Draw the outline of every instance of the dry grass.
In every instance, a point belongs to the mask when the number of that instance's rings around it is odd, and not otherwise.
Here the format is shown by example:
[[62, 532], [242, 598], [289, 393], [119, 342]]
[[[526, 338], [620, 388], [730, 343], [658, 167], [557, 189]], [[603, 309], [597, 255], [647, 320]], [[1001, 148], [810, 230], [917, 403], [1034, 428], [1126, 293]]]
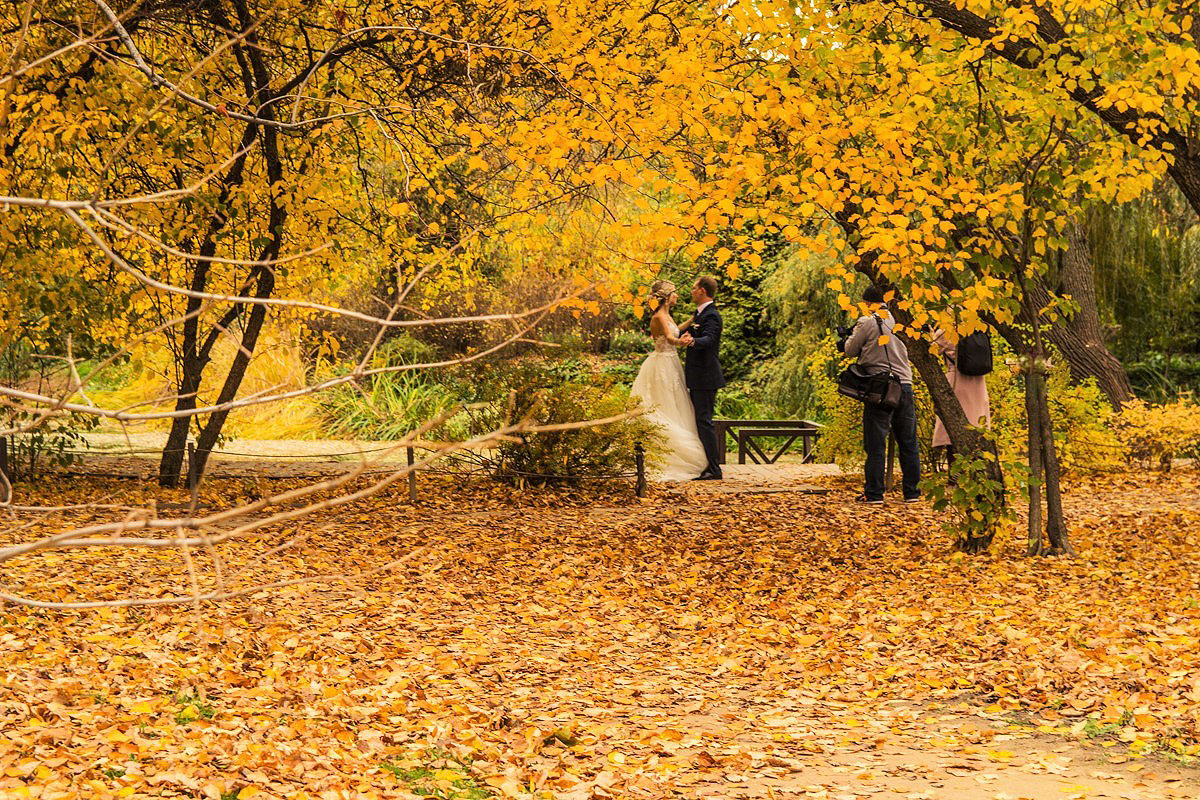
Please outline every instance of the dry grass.
[[[320, 439], [324, 432], [319, 405], [315, 397], [305, 396], [279, 402], [238, 409], [231, 413], [223, 431], [229, 437], [251, 439]], [[139, 411], [173, 409], [173, 367], [170, 353], [164, 348], [143, 348], [134, 353], [129, 381], [119, 388], [88, 393], [100, 406], [110, 409], [137, 407]], [[275, 392], [301, 388], [307, 385], [308, 373], [301, 347], [291, 336], [268, 332], [262, 338], [249, 366], [238, 396], [243, 397], [268, 390]], [[201, 392], [200, 403], [214, 402], [222, 378], [227, 374], [238, 349], [232, 341], [223, 340], [215, 346], [213, 361], [207, 369], [206, 389]], [[169, 426], [169, 420], [157, 420], [140, 424], [136, 429], [146, 431], [165, 431]]]

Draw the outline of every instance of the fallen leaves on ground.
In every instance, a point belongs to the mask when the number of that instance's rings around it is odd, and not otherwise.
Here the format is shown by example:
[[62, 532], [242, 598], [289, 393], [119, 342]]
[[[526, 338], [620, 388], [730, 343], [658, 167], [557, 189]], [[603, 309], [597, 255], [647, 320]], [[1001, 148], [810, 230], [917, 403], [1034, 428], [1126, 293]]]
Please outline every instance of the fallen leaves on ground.
[[[9, 606], [0, 611], [0, 791], [6, 797], [397, 797], [787, 796], [867, 797], [885, 780], [909, 780], [915, 798], [934, 781], [960, 780], [987, 790], [1002, 769], [1053, 775], [1063, 764], [1024, 749], [1024, 736], [1047, 732], [1099, 744], [1116, 772], [1155, 751], [1188, 757], [1200, 738], [1200, 572], [1196, 564], [1200, 497], [1194, 473], [1110, 477], [1075, 487], [1066, 500], [1079, 559], [1023, 559], [1019, 540], [1000, 542], [989, 556], [952, 555], [936, 515], [925, 506], [854, 507], [849, 483], [827, 494], [713, 494], [691, 486], [634, 500], [622, 486], [611, 493], [507, 491], [488, 484], [426, 485], [417, 508], [401, 492], [323, 514], [220, 549], [224, 580], [231, 587], [324, 573], [363, 573], [419, 547], [420, 557], [367, 579], [296, 585], [204, 608], [45, 611]], [[13, 590], [63, 600], [188, 592], [189, 578], [177, 552], [106, 549], [49, 553], [4, 566], [0, 581]], [[111, 484], [48, 483], [35, 491], [41, 502], [186, 502], [182, 494]], [[4, 544], [95, 518], [78, 511], [8, 517]], [[201, 501], [217, 506], [241, 490], [232, 482], [207, 487]], [[912, 768], [886, 754], [900, 743], [928, 759]], [[210, 556], [193, 551], [204, 589], [213, 587]], [[263, 557], [299, 531], [310, 534], [298, 547]], [[839, 779], [804, 782], [825, 770]]]

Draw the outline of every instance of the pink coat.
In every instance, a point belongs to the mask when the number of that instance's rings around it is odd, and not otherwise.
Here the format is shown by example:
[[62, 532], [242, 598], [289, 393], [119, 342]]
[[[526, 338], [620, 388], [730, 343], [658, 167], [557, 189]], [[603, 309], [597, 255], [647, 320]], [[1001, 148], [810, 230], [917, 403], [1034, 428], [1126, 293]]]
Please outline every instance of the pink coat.
[[[974, 425], [991, 426], [990, 404], [985, 376], [973, 376], [959, 375], [952, 360], [956, 357], [956, 347], [948, 342], [939, 331], [935, 335], [935, 343], [943, 356], [947, 357], [946, 366], [946, 376], [963, 408], [968, 421]], [[950, 445], [951, 441], [942, 420], [938, 418], [935, 423], [932, 441], [932, 446], [937, 447]]]

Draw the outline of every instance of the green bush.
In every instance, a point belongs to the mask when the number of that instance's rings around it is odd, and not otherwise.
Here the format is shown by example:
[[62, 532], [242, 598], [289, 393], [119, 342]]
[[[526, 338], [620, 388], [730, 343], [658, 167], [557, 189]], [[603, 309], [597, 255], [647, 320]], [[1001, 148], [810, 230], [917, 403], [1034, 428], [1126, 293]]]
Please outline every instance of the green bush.
[[[83, 433], [98, 426], [98, 419], [91, 415], [73, 412], [67, 414], [46, 416], [41, 423], [28, 432], [6, 437], [7, 457], [10, 477], [15, 480], [35, 478], [41, 468], [55, 468], [68, 466], [79, 460], [78, 451], [87, 445]], [[40, 394], [57, 394], [65, 380], [67, 368], [62, 362], [53, 359], [41, 358], [26, 341], [18, 341], [0, 349], [0, 381], [10, 385], [28, 384]], [[0, 428], [18, 428], [33, 421], [36, 415], [13, 406], [0, 406]]]
[[[88, 446], [83, 432], [97, 428], [98, 420], [94, 416], [76, 413], [71, 413], [65, 416], [48, 418], [30, 432], [7, 437], [0, 446], [8, 446], [7, 458], [10, 477], [14, 480], [34, 479], [42, 468], [66, 468], [80, 460], [78, 451]], [[18, 427], [32, 421], [33, 415], [26, 412], [14, 412], [10, 410], [0, 413], [0, 426], [5, 428]]]
[[373, 366], [389, 366], [424, 363], [434, 360], [436, 353], [432, 345], [406, 334], [402, 334], [386, 338], [377, 349], [373, 362]]
[[[431, 376], [414, 372], [379, 373], [371, 377], [361, 389], [351, 385], [342, 385], [318, 395], [329, 436], [379, 440], [400, 440], [427, 421], [462, 404], [451, 388], [431, 380]], [[425, 438], [457, 440], [466, 436], [466, 418], [460, 413], [438, 428], [427, 433]]]
[[633, 358], [639, 356], [644, 356], [653, 350], [653, 342], [646, 332], [632, 330], [622, 330], [614, 334], [610, 341], [605, 354], [608, 358], [613, 359]]
[[1190, 354], [1169, 355], [1159, 352], [1151, 351], [1144, 354], [1138, 361], [1127, 364], [1128, 377], [1137, 396], [1144, 400], [1159, 404], [1168, 403], [1186, 394], [1200, 392], [1200, 355]]
[[755, 397], [748, 388], [743, 385], [729, 385], [717, 392], [714, 417], [718, 418], [735, 419], [763, 419], [771, 416], [770, 410]]
[[[1104, 395], [1091, 379], [1082, 384], [1072, 385], [1067, 360], [1052, 354], [1046, 386], [1060, 467], [1066, 474], [1103, 471], [1121, 466], [1121, 445], [1113, 427], [1114, 414]], [[1016, 358], [1003, 340], [993, 336], [996, 368], [987, 378], [995, 437], [1003, 462], [1015, 462], [1024, 458], [1027, 448], [1027, 425], [1024, 380], [1019, 373]]]
[[603, 364], [600, 368], [600, 372], [608, 378], [617, 382], [627, 385], [632, 385], [640, 369], [642, 363], [641, 359], [630, 359], [632, 360], [621, 362], [611, 362]]
[[[494, 477], [510, 483], [563, 481], [574, 482], [587, 478], [615, 477], [632, 474], [635, 468], [635, 445], [640, 442], [646, 451], [648, 465], [651, 469], [662, 453], [662, 436], [654, 425], [641, 416], [601, 426], [562, 431], [526, 434], [521, 441], [501, 443], [487, 458], [489, 470]], [[493, 394], [485, 412], [477, 416], [475, 423], [481, 431], [500, 427], [510, 409], [513, 421], [528, 418], [536, 424], [570, 423], [615, 416], [635, 410], [637, 405], [630, 397], [627, 389], [602, 375], [590, 375], [583, 381], [561, 381], [560, 376], [570, 370], [561, 363], [542, 359], [531, 359], [492, 371], [489, 385]]]

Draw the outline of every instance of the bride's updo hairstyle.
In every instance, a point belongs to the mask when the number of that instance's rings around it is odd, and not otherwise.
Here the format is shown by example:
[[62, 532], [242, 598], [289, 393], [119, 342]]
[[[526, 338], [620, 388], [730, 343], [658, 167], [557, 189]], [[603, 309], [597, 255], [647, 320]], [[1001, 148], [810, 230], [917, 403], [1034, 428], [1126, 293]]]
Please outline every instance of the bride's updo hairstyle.
[[652, 284], [651, 291], [651, 296], [657, 300], [657, 304], [654, 311], [666, 304], [670, 296], [677, 291], [675, 284], [667, 280], [657, 280]]

